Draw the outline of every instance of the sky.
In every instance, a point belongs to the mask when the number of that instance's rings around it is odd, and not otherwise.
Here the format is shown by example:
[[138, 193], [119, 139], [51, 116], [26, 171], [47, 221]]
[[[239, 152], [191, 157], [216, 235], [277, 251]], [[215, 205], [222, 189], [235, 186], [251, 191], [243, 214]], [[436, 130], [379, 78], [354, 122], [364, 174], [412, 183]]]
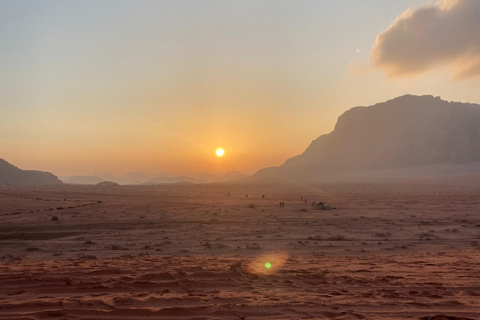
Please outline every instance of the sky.
[[[286, 159], [302, 153], [314, 139], [333, 130], [338, 116], [352, 107], [375, 104], [406, 94], [430, 94], [451, 101], [480, 103], [480, 44], [479, 1], [367, 0], [259, 0], [180, 0], [166, 1], [132, 0], [74, 1], [0, 0], [0, 157], [21, 168], [48, 171], [61, 176], [108, 172], [119, 176], [133, 171], [187, 174], [239, 171], [251, 174], [264, 167], [281, 165]], [[225, 148], [225, 155], [221, 158], [214, 155], [217, 147]]]

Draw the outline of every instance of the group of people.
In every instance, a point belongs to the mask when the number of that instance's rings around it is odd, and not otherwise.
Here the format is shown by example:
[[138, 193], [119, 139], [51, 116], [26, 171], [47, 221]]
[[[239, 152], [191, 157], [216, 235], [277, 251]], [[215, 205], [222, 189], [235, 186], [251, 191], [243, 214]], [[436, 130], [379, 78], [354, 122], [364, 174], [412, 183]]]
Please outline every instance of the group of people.
[[[303, 200], [305, 204], [306, 205], [308, 201], [306, 197], [305, 199], [304, 196], [301, 196], [301, 200]], [[280, 207], [284, 207], [285, 205], [285, 203], [284, 202], [280, 202], [279, 205]]]
[[[301, 200], [303, 200], [305, 204], [306, 205], [308, 201], [306, 197], [305, 199], [304, 196], [301, 196]], [[285, 203], [284, 202], [280, 202], [279, 205], [279, 207], [285, 207]], [[317, 205], [316, 201], [315, 203], [314, 201], [311, 205], [316, 207]], [[225, 196], [231, 196], [231, 193], [229, 192], [225, 194], [227, 195]], [[265, 195], [262, 195], [262, 199], [265, 199]], [[248, 198], [248, 194], [245, 194], [245, 197]], [[324, 204], [320, 202], [320, 204], [321, 204], [323, 205]]]

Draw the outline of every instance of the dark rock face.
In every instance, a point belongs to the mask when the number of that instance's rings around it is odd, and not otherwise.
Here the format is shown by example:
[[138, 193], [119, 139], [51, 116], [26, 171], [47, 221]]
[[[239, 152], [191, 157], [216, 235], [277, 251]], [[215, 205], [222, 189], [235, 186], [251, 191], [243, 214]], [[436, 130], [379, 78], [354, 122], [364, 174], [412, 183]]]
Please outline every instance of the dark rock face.
[[253, 176], [257, 179], [296, 180], [309, 180], [322, 175], [331, 175], [336, 173], [355, 172], [383, 169], [390, 169], [442, 164], [459, 165], [480, 162], [480, 105], [443, 101], [439, 97], [407, 95], [368, 107], [354, 107], [340, 116], [334, 130], [329, 134], [323, 135], [313, 141], [303, 154], [289, 159], [281, 167], [262, 169]]
[[6, 161], [0, 158], [0, 185], [59, 185], [63, 184], [56, 176], [51, 173], [47, 172], [38, 171], [30, 170], [22, 170], [12, 165]]

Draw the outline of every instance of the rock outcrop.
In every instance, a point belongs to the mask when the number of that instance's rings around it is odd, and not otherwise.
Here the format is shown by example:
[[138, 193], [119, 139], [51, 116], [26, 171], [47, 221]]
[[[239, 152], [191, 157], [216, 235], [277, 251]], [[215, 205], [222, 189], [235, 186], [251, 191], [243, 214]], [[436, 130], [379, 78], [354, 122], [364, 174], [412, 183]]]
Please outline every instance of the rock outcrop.
[[289, 159], [281, 166], [263, 169], [252, 176], [252, 180], [305, 181], [321, 181], [324, 177], [333, 178], [348, 174], [377, 170], [399, 169], [435, 165], [471, 165], [480, 162], [480, 105], [474, 104], [442, 101], [439, 97], [407, 95], [368, 107], [355, 107], [341, 115], [333, 131], [314, 140], [303, 154]]
[[59, 185], [64, 184], [56, 176], [51, 173], [47, 172], [38, 171], [32, 170], [22, 170], [2, 159], [0, 159], [0, 185], [33, 185], [31, 186], [40, 185]]

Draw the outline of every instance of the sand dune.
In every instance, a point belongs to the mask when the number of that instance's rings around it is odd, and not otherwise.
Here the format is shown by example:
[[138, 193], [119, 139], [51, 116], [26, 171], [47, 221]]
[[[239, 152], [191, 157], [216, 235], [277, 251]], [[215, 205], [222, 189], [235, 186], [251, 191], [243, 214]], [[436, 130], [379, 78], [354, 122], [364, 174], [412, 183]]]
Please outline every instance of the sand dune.
[[[480, 318], [480, 245], [479, 190], [468, 186], [394, 185], [344, 185], [336, 184], [304, 187], [281, 185], [225, 185], [122, 187], [71, 186], [51, 187], [3, 187], [0, 191], [0, 319], [242, 319], [418, 319], [443, 314], [445, 319]], [[311, 201], [324, 201], [337, 209], [328, 211], [312, 210]], [[285, 208], [278, 207], [279, 202], [285, 202]]]

